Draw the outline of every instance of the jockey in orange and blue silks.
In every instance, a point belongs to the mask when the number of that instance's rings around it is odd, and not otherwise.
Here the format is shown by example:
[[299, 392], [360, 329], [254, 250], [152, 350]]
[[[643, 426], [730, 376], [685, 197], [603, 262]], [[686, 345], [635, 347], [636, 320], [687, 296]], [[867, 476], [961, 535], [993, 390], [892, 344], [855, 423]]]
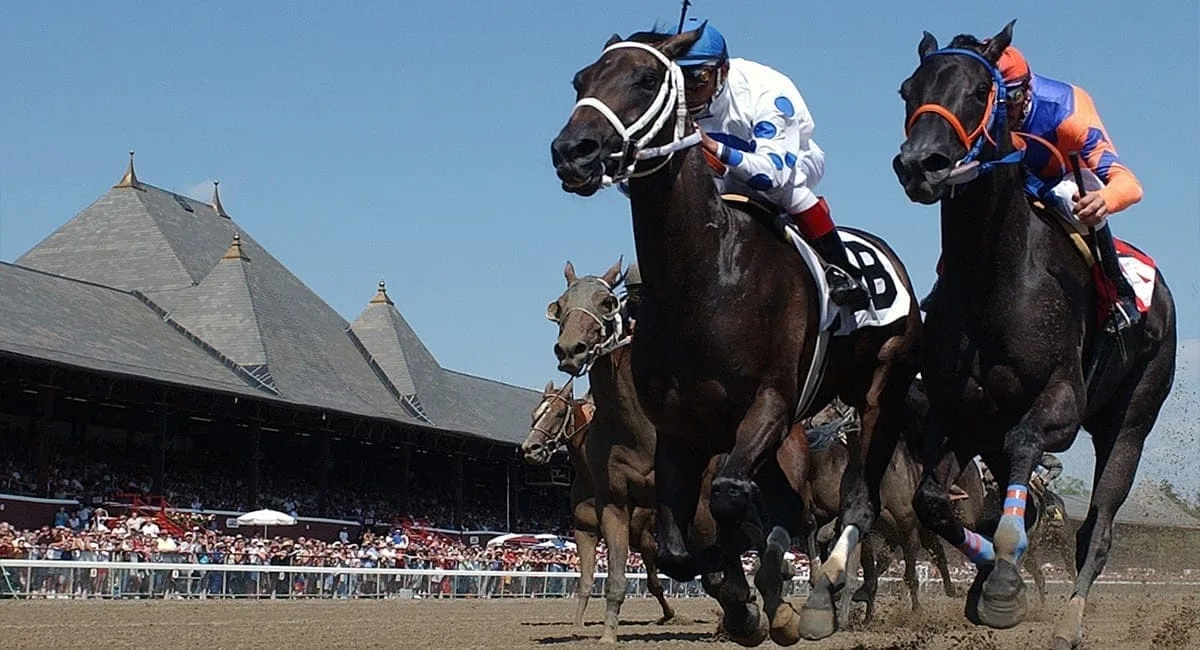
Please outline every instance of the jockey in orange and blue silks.
[[[998, 67], [1006, 85], [1010, 119], [1018, 144], [1025, 147], [1023, 163], [1033, 179], [1029, 185], [1045, 199], [1055, 202], [1065, 214], [1072, 215], [1084, 225], [1093, 228], [1100, 251], [1102, 270], [1115, 285], [1118, 300], [1109, 323], [1110, 331], [1124, 329], [1141, 319], [1134, 291], [1122, 273], [1106, 218], [1142, 200], [1142, 187], [1135, 175], [1120, 159], [1090, 95], [1080, 87], [1031, 73], [1028, 63], [1017, 47], [1009, 46], [1001, 55]], [[1077, 155], [1085, 192], [1082, 196], [1074, 178], [1071, 154]]]
[[[1027, 189], [1094, 230], [1104, 273], [1115, 285], [1118, 300], [1107, 327], [1111, 331], [1124, 329], [1141, 319], [1133, 289], [1121, 271], [1106, 217], [1132, 206], [1142, 198], [1142, 185], [1119, 157], [1090, 95], [1077, 86], [1031, 73], [1028, 63], [1018, 49], [1010, 45], [1002, 54], [997, 64], [1006, 86], [1008, 117], [1016, 144], [1024, 149], [1023, 163], [1028, 176]], [[1085, 193], [1081, 198], [1074, 176], [1071, 154], [1077, 154]], [[937, 286], [921, 306], [926, 309]]]
[[849, 263], [847, 252], [835, 229], [826, 200], [813, 191], [825, 172], [824, 152], [813, 139], [814, 121], [800, 92], [789, 78], [773, 68], [741, 58], [729, 58], [724, 37], [713, 26], [703, 23], [700, 37], [687, 53], [675, 60], [683, 72], [687, 106], [702, 135], [702, 146], [720, 191], [741, 193], [777, 206], [789, 214], [800, 232], [826, 262], [831, 298], [835, 303], [859, 308], [870, 304], [859, 270]]

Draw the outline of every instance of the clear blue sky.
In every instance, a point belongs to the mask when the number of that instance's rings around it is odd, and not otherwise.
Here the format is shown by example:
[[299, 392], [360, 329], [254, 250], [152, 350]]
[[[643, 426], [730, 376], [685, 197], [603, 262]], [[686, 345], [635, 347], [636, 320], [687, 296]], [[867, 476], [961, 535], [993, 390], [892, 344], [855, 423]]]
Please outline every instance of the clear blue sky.
[[[225, 206], [234, 218], [349, 320], [355, 318], [383, 277], [401, 309], [444, 366], [532, 387], [558, 376], [551, 351], [555, 328], [542, 317], [545, 304], [563, 289], [562, 265], [569, 257], [581, 272], [599, 272], [633, 249], [627, 202], [614, 190], [586, 200], [562, 193], [549, 161], [549, 143], [571, 111], [573, 72], [592, 61], [608, 36], [677, 20], [677, 1], [556, 2], [387, 2], [7, 3], [0, 12], [0, 256], [12, 261], [107, 190], [122, 174], [127, 150], [135, 148], [141, 179], [168, 189], [207, 199], [212, 179], [220, 179]], [[909, 204], [889, 167], [902, 138], [903, 106], [895, 90], [916, 65], [915, 48], [924, 28], [945, 43], [959, 31], [988, 36], [1016, 17], [1016, 40], [1038, 72], [1079, 83], [1092, 93], [1121, 154], [1145, 185], [1145, 201], [1113, 220], [1116, 231], [1157, 258], [1176, 293], [1183, 336], [1200, 336], [1200, 248], [1198, 21], [1196, 0], [1170, 0], [1133, 15], [1125, 2], [871, 3], [723, 2], [696, 0], [691, 15], [710, 18], [728, 37], [732, 53], [772, 65], [793, 77], [816, 117], [816, 139], [827, 152], [828, 172], [819, 190], [829, 198], [836, 221], [880, 233], [901, 253], [923, 295], [932, 282], [938, 230], [936, 208]]]

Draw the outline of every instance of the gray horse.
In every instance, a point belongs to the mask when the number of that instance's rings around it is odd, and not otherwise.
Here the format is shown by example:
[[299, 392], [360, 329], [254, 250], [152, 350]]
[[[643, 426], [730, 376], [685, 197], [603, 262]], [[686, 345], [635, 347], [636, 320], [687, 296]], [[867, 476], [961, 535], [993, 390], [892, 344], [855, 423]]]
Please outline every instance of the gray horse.
[[[602, 643], [616, 642], [619, 614], [627, 589], [625, 569], [630, 549], [640, 551], [646, 569], [649, 589], [658, 599], [663, 611], [662, 624], [676, 617], [665, 599], [656, 566], [657, 547], [654, 534], [657, 501], [653, 473], [657, 432], [641, 410], [631, 376], [628, 337], [630, 322], [614, 289], [621, 278], [620, 260], [603, 275], [578, 277], [569, 262], [564, 269], [568, 289], [548, 306], [547, 317], [558, 324], [559, 333], [555, 348], [561, 361], [568, 351], [583, 351], [595, 410], [585, 431], [565, 439], [576, 471], [572, 497], [582, 575], [575, 623], [579, 626], [592, 586], [598, 532], [607, 542], [609, 571], [606, 586], [607, 609]], [[535, 410], [535, 426], [523, 447], [527, 462], [544, 462], [557, 445], [538, 429], [552, 430], [555, 425], [538, 426], [539, 411]], [[543, 420], [567, 417], [569, 400], [561, 395], [562, 390], [552, 394], [552, 383], [542, 401], [550, 404], [539, 414]], [[573, 426], [558, 424], [558, 430], [571, 430]]]

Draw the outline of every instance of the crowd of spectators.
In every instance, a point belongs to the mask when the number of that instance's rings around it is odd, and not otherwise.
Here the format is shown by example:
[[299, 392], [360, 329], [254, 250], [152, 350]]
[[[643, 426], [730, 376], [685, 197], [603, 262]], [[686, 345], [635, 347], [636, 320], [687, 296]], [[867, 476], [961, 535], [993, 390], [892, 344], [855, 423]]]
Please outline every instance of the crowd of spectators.
[[[298, 517], [320, 517], [370, 523], [417, 519], [432, 528], [491, 531], [508, 531], [504, 508], [467, 498], [461, 524], [457, 525], [452, 497], [455, 491], [444, 473], [433, 471], [418, 475], [414, 481], [423, 489], [410, 491], [405, 509], [397, 505], [397, 491], [393, 484], [364, 485], [350, 472], [331, 472], [323, 512], [318, 508], [319, 494], [310, 477], [265, 462], [260, 468], [259, 497], [254, 504], [245, 500], [247, 489], [233, 465], [199, 454], [180, 467], [172, 467], [161, 491], [171, 505], [200, 512], [242, 512], [259, 508], [271, 508]], [[64, 446], [56, 450], [50, 466], [46, 487], [37, 485], [36, 472], [30, 463], [21, 463], [9, 458], [0, 464], [0, 492], [21, 495], [44, 495], [58, 499], [77, 500], [82, 504], [129, 500], [131, 495], [153, 495], [150, 464], [116, 446], [93, 442], [79, 447]], [[528, 496], [528, 503], [514, 514], [511, 529], [565, 534], [570, 532], [569, 515], [560, 491], [546, 491]]]

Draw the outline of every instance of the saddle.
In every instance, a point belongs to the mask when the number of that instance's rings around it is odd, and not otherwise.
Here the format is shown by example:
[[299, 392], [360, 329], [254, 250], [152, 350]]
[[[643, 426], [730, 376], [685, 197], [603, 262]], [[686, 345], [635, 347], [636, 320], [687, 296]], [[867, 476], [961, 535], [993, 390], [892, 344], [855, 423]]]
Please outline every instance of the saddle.
[[787, 223], [783, 219], [783, 210], [766, 202], [758, 200], [748, 196], [736, 193], [726, 193], [721, 195], [721, 199], [728, 205], [746, 212], [769, 223], [779, 221], [781, 225]]
[[[1108, 315], [1108, 308], [1117, 300], [1117, 290], [1111, 278], [1106, 274], [1093, 253], [1095, 246], [1094, 238], [1089, 229], [1075, 219], [1064, 214], [1031, 194], [1027, 194], [1030, 206], [1037, 216], [1048, 223], [1056, 224], [1070, 239], [1076, 250], [1092, 272], [1097, 289], [1097, 300], [1098, 316], [1101, 323]], [[1144, 314], [1148, 312], [1158, 270], [1153, 259], [1140, 250], [1124, 241], [1113, 236], [1113, 243], [1124, 278], [1129, 282], [1137, 297], [1137, 309]]]

